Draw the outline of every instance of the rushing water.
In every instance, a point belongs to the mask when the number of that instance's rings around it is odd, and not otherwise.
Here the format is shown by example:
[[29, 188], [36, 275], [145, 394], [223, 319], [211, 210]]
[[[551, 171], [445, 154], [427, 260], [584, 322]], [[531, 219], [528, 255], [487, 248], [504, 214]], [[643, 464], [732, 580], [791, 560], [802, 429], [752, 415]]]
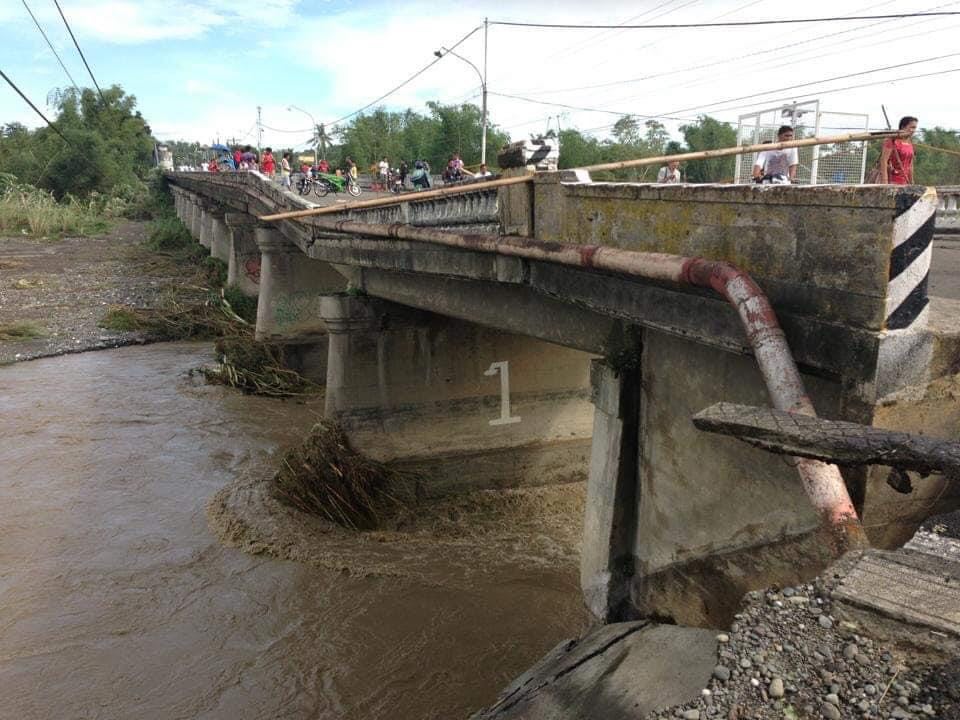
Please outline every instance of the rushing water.
[[[204, 506], [216, 491], [302, 434], [314, 418], [315, 407], [246, 396], [188, 378], [187, 370], [209, 360], [209, 347], [196, 344], [171, 344], [72, 355], [0, 367], [0, 717], [20, 720], [58, 718], [326, 718], [459, 719], [492, 700], [498, 689], [561, 639], [577, 633], [583, 620], [574, 565], [568, 560], [530, 565], [505, 564], [451, 571], [451, 580], [341, 572], [222, 546], [209, 530]], [[437, 567], [461, 560], [437, 557]], [[400, 555], [402, 544], [387, 549]]]

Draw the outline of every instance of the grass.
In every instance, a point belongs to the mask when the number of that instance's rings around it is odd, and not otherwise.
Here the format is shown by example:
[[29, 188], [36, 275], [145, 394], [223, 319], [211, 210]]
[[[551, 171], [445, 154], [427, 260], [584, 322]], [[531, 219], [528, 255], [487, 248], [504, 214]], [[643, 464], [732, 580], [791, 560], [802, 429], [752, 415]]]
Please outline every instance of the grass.
[[0, 234], [13, 235], [27, 235], [39, 237], [57, 237], [67, 235], [85, 236], [103, 233], [108, 230], [116, 209], [109, 201], [97, 198], [83, 201], [71, 197], [59, 203], [51, 194], [26, 185], [12, 185], [0, 192]]
[[301, 511], [316, 515], [351, 529], [372, 530], [382, 526], [386, 520], [416, 500], [417, 484], [415, 476], [396, 472], [386, 465], [370, 460], [352, 449], [342, 429], [332, 421], [322, 421], [314, 426], [302, 445], [287, 452], [271, 482], [271, 493], [280, 501]]
[[5, 323], [0, 323], [0, 342], [7, 341], [20, 341], [38, 338], [43, 336], [44, 332], [38, 325], [32, 322], [24, 321], [19, 322]]

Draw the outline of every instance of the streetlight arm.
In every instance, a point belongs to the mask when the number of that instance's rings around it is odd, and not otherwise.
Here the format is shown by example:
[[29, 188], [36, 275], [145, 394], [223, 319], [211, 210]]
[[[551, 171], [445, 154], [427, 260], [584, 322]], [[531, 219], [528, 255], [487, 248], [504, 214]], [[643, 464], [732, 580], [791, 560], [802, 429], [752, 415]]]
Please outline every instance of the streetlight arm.
[[477, 74], [481, 83], [481, 88], [485, 88], [485, 83], [483, 75], [477, 66], [473, 62], [451, 50], [441, 47], [440, 51], [434, 52], [440, 57], [447, 54], [453, 55], [470, 66]]

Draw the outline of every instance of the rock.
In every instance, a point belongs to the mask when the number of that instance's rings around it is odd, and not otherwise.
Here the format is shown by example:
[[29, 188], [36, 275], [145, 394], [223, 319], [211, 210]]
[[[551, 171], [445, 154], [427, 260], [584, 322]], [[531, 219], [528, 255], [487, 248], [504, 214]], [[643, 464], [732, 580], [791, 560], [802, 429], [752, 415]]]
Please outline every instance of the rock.
[[739, 661], [740, 667], [745, 668], [752, 668], [752, 662], [749, 658], [745, 657]]
[[683, 720], [700, 720], [700, 711], [697, 709], [692, 709], [685, 711], [682, 715]]
[[931, 704], [924, 704], [921, 708], [921, 712], [926, 715], [931, 716], [935, 716], [935, 711]]
[[803, 595], [795, 595], [789, 598], [789, 603], [796, 605], [803, 605], [809, 603], [809, 598]]
[[875, 696], [877, 693], [877, 687], [872, 684], [868, 684], [864, 686], [864, 691], [866, 695], [871, 696]]
[[727, 682], [730, 678], [731, 673], [729, 668], [722, 665], [719, 665], [714, 668], [713, 673], [713, 677], [722, 682]]
[[912, 717], [910, 713], [901, 707], [897, 707], [892, 710], [891, 717], [897, 720], [906, 720]]
[[857, 707], [861, 712], [866, 713], [870, 710], [870, 702], [866, 700], [863, 700], [858, 703]]
[[872, 662], [869, 656], [861, 653], [854, 656], [854, 661], [863, 666], [868, 666], [872, 664]]
[[855, 643], [851, 643], [846, 645], [843, 649], [843, 654], [844, 658], [849, 659], [853, 659], [858, 653], [858, 647]]
[[752, 678], [751, 677], [750, 682], [753, 687], [759, 687], [760, 683], [758, 679], [756, 678]]
[[835, 705], [828, 703], [822, 703], [820, 707], [821, 715], [828, 720], [841, 720], [841, 714], [839, 709]]
[[723, 633], [716, 635], [716, 638], [717, 642], [722, 643], [728, 643], [730, 639], [728, 634]]
[[909, 699], [906, 695], [901, 695], [896, 700], [897, 704], [902, 707], [906, 707], [910, 704]]
[[819, 625], [825, 629], [829, 629], [833, 627], [833, 622], [828, 615], [820, 615], [818, 618]]
[[772, 698], [782, 698], [785, 694], [785, 689], [783, 679], [778, 677], [776, 677], [771, 680], [768, 690], [769, 694]]
[[825, 701], [830, 704], [838, 707], [840, 705], [840, 701], [838, 696], [835, 692], [831, 692], [824, 697]]

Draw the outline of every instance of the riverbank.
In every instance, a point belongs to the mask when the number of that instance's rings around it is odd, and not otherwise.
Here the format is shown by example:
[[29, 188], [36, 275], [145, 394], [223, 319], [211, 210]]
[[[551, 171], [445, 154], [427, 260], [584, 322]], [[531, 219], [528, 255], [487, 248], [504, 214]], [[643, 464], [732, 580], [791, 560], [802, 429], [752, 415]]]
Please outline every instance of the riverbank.
[[61, 238], [0, 237], [0, 365], [23, 360], [147, 342], [143, 332], [111, 330], [98, 326], [109, 308], [120, 305], [137, 308], [155, 307], [169, 288], [182, 280], [182, 269], [169, 257], [146, 249], [147, 222], [122, 220], [103, 235]]

